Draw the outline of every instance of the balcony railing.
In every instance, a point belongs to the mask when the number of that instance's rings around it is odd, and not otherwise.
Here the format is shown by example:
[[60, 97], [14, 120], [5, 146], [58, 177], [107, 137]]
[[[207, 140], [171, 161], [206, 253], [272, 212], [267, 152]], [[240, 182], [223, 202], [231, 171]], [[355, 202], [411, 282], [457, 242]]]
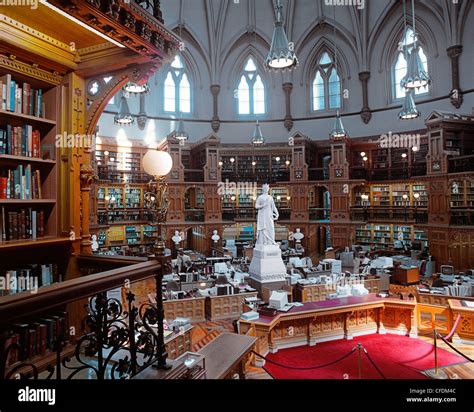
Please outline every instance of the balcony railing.
[[309, 216], [311, 221], [329, 221], [330, 219], [330, 209], [328, 208], [310, 208], [310, 212]]
[[308, 177], [309, 181], [318, 181], [329, 180], [329, 169], [325, 168], [309, 168], [308, 171]]
[[204, 171], [201, 169], [186, 169], [184, 172], [184, 180], [187, 182], [203, 182], [204, 180]]
[[474, 155], [470, 155], [464, 156], [455, 157], [448, 159], [448, 169], [449, 173], [459, 173], [463, 172], [474, 171]]
[[188, 222], [204, 222], [205, 220], [205, 214], [203, 209], [189, 209], [185, 210], [185, 221]]
[[451, 225], [460, 226], [474, 226], [474, 211], [451, 211]]
[[350, 170], [350, 175], [351, 179], [364, 179], [370, 181], [383, 181], [390, 180], [407, 179], [416, 176], [422, 176], [426, 175], [426, 163], [414, 163], [407, 167], [390, 168], [372, 169], [368, 169], [364, 167], [352, 167]]
[[[107, 292], [121, 287], [126, 284], [154, 278], [157, 285], [161, 283], [164, 272], [171, 269], [154, 260], [137, 262], [137, 258], [125, 259], [89, 256], [82, 260], [78, 259], [82, 271], [85, 267], [87, 273], [95, 271], [100, 267], [116, 267], [108, 271], [87, 275], [41, 288], [35, 293], [26, 292], [0, 297], [0, 379], [74, 379], [86, 376], [92, 379], [121, 379], [133, 376], [157, 362], [165, 362], [163, 335], [152, 326], [163, 321], [161, 287], [156, 290], [157, 305], [144, 304], [139, 307], [134, 306], [135, 296], [130, 291], [126, 295], [126, 303], [123, 308], [121, 301], [108, 296]], [[66, 308], [68, 304], [79, 302], [84, 299], [88, 299], [84, 322], [85, 335], [70, 335], [71, 328], [67, 328], [65, 323], [61, 323], [62, 327], [56, 327], [50, 337], [50, 346], [44, 354], [31, 357], [30, 351], [22, 356], [20, 343], [12, 340], [11, 325], [17, 323], [28, 323], [36, 319], [47, 319], [50, 314]], [[16, 354], [12, 362], [11, 354]]]
[[428, 215], [427, 211], [423, 209], [407, 208], [400, 207], [396, 208], [382, 208], [370, 207], [372, 208], [352, 207], [350, 213], [352, 221], [359, 222], [388, 222], [392, 221], [400, 223], [405, 222], [416, 223], [420, 224], [427, 223], [428, 219]]

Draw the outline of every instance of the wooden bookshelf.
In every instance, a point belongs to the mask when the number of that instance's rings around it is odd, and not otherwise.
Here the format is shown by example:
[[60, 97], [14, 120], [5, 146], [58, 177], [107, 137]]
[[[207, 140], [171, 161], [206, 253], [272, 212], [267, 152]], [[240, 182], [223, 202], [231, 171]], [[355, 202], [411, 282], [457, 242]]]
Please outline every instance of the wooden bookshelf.
[[[38, 131], [40, 135], [38, 153], [38, 158], [24, 155], [24, 150], [32, 150], [31, 146], [27, 149], [28, 139], [22, 134], [16, 137], [22, 139], [13, 150], [22, 150], [22, 155], [9, 153], [0, 155], [0, 176], [8, 177], [8, 171], [16, 171], [22, 166], [26, 177], [26, 169], [31, 166], [31, 183], [34, 179], [33, 174], [36, 170], [40, 170], [40, 188], [41, 198], [20, 199], [18, 198], [0, 199], [0, 205], [6, 216], [9, 212], [19, 213], [23, 210], [33, 210], [38, 213], [43, 211], [44, 221], [44, 236], [41, 244], [53, 242], [59, 237], [59, 215], [57, 199], [59, 189], [58, 174], [58, 149], [56, 145], [57, 130], [57, 120], [60, 116], [61, 107], [56, 103], [61, 100], [60, 87], [34, 77], [34, 70], [31, 77], [2, 67], [0, 71], [0, 78], [6, 79], [5, 75], [9, 74], [18, 87], [26, 88], [24, 83], [28, 83], [32, 89], [42, 90], [42, 103], [40, 107], [44, 117], [34, 116], [21, 112], [0, 109], [0, 128], [5, 131], [5, 138], [10, 139], [12, 145], [14, 137], [13, 132], [8, 135], [8, 127], [21, 127], [23, 131], [26, 126], [31, 126], [31, 132]], [[27, 247], [37, 244], [40, 238], [38, 233], [37, 239], [8, 239], [13, 234], [7, 232], [6, 236], [8, 240], [0, 242], [0, 249], [4, 250], [13, 247]], [[33, 236], [33, 231], [27, 228], [25, 236]], [[21, 190], [27, 190], [20, 180]], [[12, 225], [6, 219], [5, 226]], [[30, 184], [29, 189], [32, 198], [32, 188]], [[19, 111], [26, 108], [22, 105]]]
[[456, 194], [452, 187], [450, 187], [450, 205], [451, 209], [474, 209], [474, 182], [466, 179], [457, 181], [457, 192]]
[[389, 207], [391, 204], [391, 198], [390, 194], [391, 192], [390, 185], [372, 185], [371, 188], [371, 199], [370, 201], [371, 205], [376, 207], [378, 206], [385, 207]]
[[360, 245], [373, 246], [381, 249], [392, 247], [394, 243], [398, 238], [399, 231], [403, 232], [403, 241], [407, 242], [411, 242], [416, 240], [427, 241], [427, 234], [424, 230], [416, 229], [413, 225], [373, 224], [367, 224], [369, 225], [357, 226], [355, 230], [355, 243]]

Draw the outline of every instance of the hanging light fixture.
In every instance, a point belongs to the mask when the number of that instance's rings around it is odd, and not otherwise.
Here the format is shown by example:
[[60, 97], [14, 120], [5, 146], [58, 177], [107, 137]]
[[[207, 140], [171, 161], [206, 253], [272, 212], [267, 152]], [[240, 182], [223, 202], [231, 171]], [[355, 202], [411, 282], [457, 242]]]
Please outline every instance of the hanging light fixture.
[[188, 140], [189, 136], [189, 134], [185, 131], [184, 126], [184, 122], [181, 118], [178, 123], [178, 127], [175, 132], [174, 135], [175, 138], [180, 141], [184, 141]]
[[118, 113], [114, 116], [114, 123], [122, 125], [130, 125], [134, 123], [134, 119], [131, 113], [124, 93], [122, 92], [121, 100], [120, 100]]
[[[349, 137], [342, 123], [342, 119], [341, 119], [339, 110], [338, 108], [336, 116], [334, 127], [331, 133], [331, 138], [335, 140]], [[336, 29], [335, 25], [336, 21], [336, 6], [332, 6], [334, 7], [333, 17], [334, 15], [334, 30], [333, 34], [334, 40], [334, 48], [335, 64], [336, 70], [338, 66], [337, 51]]]
[[252, 144], [258, 146], [264, 145], [265, 144], [265, 140], [262, 133], [259, 123], [258, 119], [257, 119], [255, 128], [254, 133], [252, 139]]
[[129, 82], [123, 87], [123, 91], [127, 93], [138, 94], [145, 93], [149, 93], [150, 88], [149, 87], [148, 83], [146, 83], [142, 85], [140, 85], [134, 82]]
[[[414, 0], [412, 0], [412, 18], [414, 42], [412, 50], [408, 57], [407, 68], [407, 72], [404, 78], [402, 78], [400, 85], [407, 89], [413, 89], [427, 86], [432, 81], [426, 72], [419, 53], [419, 49], [417, 43], [418, 37], [416, 31], [416, 24]], [[406, 23], [405, 24], [405, 50], [406, 48]], [[404, 10], [405, 8], [405, 2], [404, 4]], [[406, 21], [406, 15], [404, 20]]]
[[413, 95], [413, 91], [411, 90], [407, 90], [406, 93], [404, 102], [403, 107], [399, 114], [399, 119], [402, 120], [410, 120], [415, 119], [419, 117], [421, 113], [417, 110], [414, 100]]
[[331, 138], [335, 140], [339, 139], [346, 138], [349, 136], [343, 126], [339, 111], [338, 109], [335, 121], [334, 127], [331, 133]]
[[277, 16], [277, 21], [276, 19], [270, 50], [265, 61], [265, 64], [269, 69], [280, 70], [290, 69], [294, 67], [298, 64], [298, 60], [294, 51], [294, 48], [290, 46], [288, 39], [283, 26], [283, 22], [282, 11], [283, 7], [280, 0], [276, 0], [276, 4], [275, 8]]

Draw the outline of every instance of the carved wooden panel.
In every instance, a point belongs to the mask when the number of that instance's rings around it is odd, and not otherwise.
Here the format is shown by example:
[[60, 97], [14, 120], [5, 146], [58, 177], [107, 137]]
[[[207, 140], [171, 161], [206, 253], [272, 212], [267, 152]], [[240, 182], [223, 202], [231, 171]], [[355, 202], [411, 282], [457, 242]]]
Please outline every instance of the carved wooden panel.
[[248, 293], [232, 295], [218, 296], [207, 297], [205, 306], [207, 319], [212, 321], [226, 319], [232, 319], [239, 318], [242, 312], [243, 304], [245, 298], [258, 296], [256, 291], [251, 293]]
[[182, 317], [190, 319], [191, 322], [201, 322], [205, 321], [205, 298], [192, 298], [194, 299], [170, 300], [164, 302], [165, 318], [170, 321], [175, 319], [178, 317]]

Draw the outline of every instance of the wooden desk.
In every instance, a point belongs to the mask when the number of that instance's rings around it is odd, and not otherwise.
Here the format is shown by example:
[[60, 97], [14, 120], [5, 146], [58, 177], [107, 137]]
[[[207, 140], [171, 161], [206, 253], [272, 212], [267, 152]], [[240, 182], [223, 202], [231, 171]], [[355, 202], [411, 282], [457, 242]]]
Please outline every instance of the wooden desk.
[[264, 356], [269, 352], [273, 353], [283, 348], [306, 345], [312, 346], [319, 342], [340, 339], [351, 339], [355, 336], [374, 333], [391, 333], [402, 334], [412, 337], [417, 336], [415, 313], [416, 301], [409, 301], [387, 298], [379, 298], [371, 294], [363, 297], [350, 297], [330, 300], [322, 302], [309, 302], [300, 307], [294, 307], [285, 313], [281, 312], [274, 318], [262, 316], [254, 321], [248, 321], [240, 320], [240, 333], [257, 337], [256, 351]]
[[[204, 361], [206, 372], [206, 379], [232, 379], [236, 373], [241, 378], [245, 378], [245, 365], [256, 342], [256, 338], [247, 336], [230, 333], [222, 333], [198, 352], [204, 357]], [[135, 376], [134, 379], [167, 379], [167, 376], [174, 370], [168, 371], [159, 370], [153, 367], [149, 367]], [[175, 360], [171, 360], [167, 363], [174, 368], [177, 366]]]
[[201, 322], [205, 321], [205, 297], [197, 297], [195, 298], [184, 299], [174, 300], [168, 300], [163, 302], [164, 309], [165, 313], [165, 317], [168, 321], [172, 321], [178, 317], [182, 317], [187, 318], [192, 322]]
[[[294, 289], [294, 301], [303, 302], [312, 302], [325, 301], [330, 294], [336, 293], [337, 285], [313, 284], [305, 285], [297, 284]], [[366, 289], [368, 289], [369, 293], [378, 293], [380, 288], [380, 277], [375, 279], [370, 279], [362, 281]]]
[[392, 272], [392, 279], [399, 283], [406, 284], [418, 283], [420, 280], [420, 272], [418, 267], [414, 268], [406, 269], [399, 267], [395, 268]]
[[165, 344], [169, 359], [174, 359], [186, 352], [192, 350], [191, 334], [192, 326], [187, 325], [185, 328], [184, 333], [179, 333], [171, 335], [165, 339]]
[[461, 300], [455, 299], [449, 299], [448, 301], [450, 309], [452, 310], [452, 315], [453, 323], [457, 318], [459, 314], [461, 316], [460, 320], [453, 337], [453, 341], [459, 343], [463, 340], [470, 340], [470, 341], [474, 340], [474, 308], [467, 307], [462, 305]]
[[242, 380], [245, 376], [245, 364], [251, 350], [253, 349], [257, 339], [254, 337], [230, 333], [222, 333], [212, 341], [201, 349], [199, 353], [205, 357], [206, 379], [232, 379], [236, 373]]
[[244, 300], [249, 297], [257, 297], [258, 292], [250, 292], [244, 293], [230, 295], [216, 296], [212, 296], [206, 297], [205, 310], [207, 320], [213, 321], [227, 319], [235, 319], [239, 318], [243, 311]]

